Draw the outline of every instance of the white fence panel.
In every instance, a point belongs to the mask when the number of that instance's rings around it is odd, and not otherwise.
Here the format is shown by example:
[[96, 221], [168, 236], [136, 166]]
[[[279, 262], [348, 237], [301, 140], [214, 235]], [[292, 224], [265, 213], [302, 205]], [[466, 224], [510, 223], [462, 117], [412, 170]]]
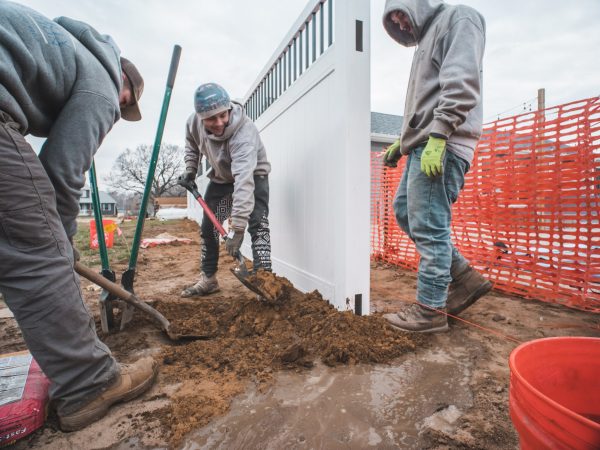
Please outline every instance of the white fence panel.
[[[369, 313], [370, 239], [369, 235], [370, 169], [369, 151], [370, 141], [370, 82], [369, 1], [362, 0], [311, 0], [246, 96], [244, 101], [247, 112], [254, 119], [264, 141], [272, 168], [270, 179], [270, 220], [274, 271], [288, 278], [302, 291], [318, 290], [339, 309], [350, 309]], [[251, 255], [248, 235], [243, 248], [244, 254]]]

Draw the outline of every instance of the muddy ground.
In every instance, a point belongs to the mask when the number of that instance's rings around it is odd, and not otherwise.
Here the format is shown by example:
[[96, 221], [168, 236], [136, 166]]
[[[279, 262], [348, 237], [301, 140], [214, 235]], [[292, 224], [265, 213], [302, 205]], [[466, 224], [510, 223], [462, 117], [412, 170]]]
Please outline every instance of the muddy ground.
[[[518, 343], [542, 337], [568, 335], [600, 336], [599, 316], [492, 292], [462, 315], [475, 324], [453, 321], [449, 333], [427, 336], [402, 334], [388, 328], [379, 313], [395, 310], [403, 301], [414, 298], [415, 274], [376, 262], [371, 264], [371, 316], [361, 317], [335, 311], [315, 292], [304, 295], [290, 288], [279, 302], [261, 302], [228, 271], [235, 261], [222, 254], [219, 276], [221, 291], [202, 299], [180, 299], [179, 292], [198, 277], [199, 239], [195, 222], [178, 221], [152, 228], [153, 235], [163, 232], [194, 239], [191, 245], [162, 246], [141, 250], [135, 287], [138, 296], [150, 302], [172, 322], [179, 333], [199, 335], [202, 339], [172, 342], [150, 320], [138, 313], [125, 331], [101, 337], [121, 362], [132, 362], [141, 356], [152, 355], [161, 363], [158, 383], [138, 400], [111, 408], [107, 417], [79, 432], [60, 433], [52, 416], [44, 428], [17, 444], [15, 448], [287, 448], [516, 448], [519, 441], [509, 418], [508, 391], [509, 377], [508, 356]], [[25, 348], [13, 318], [0, 314], [0, 353]], [[81, 282], [88, 306], [97, 317], [99, 291], [87, 281]], [[123, 273], [126, 265], [114, 265], [117, 274]]]

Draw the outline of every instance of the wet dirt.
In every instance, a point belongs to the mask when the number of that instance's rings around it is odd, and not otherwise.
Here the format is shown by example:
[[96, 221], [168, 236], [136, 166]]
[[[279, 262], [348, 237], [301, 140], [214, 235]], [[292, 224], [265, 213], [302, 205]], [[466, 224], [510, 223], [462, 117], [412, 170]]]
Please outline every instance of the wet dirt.
[[[225, 416], [215, 419], [210, 425], [190, 434], [187, 440], [186, 448], [256, 448], [271, 449], [294, 448], [422, 448], [422, 432], [432, 429], [448, 430], [462, 413], [473, 406], [473, 396], [467, 384], [473, 365], [460, 348], [450, 354], [440, 349], [431, 349], [418, 356], [413, 353], [404, 355], [394, 365], [362, 365], [340, 366], [332, 369], [319, 364], [307, 372], [280, 372], [275, 383], [264, 392], [252, 387], [235, 400], [230, 410]], [[275, 428], [280, 431], [276, 434], [272, 433]]]
[[[274, 373], [281, 370], [303, 371], [319, 362], [332, 366], [363, 363], [386, 363], [405, 353], [415, 351], [417, 339], [394, 331], [381, 317], [368, 316], [360, 317], [348, 312], [339, 312], [325, 301], [317, 292], [303, 294], [290, 288], [285, 299], [275, 303], [259, 301], [255, 298], [234, 298], [212, 297], [188, 304], [159, 302], [154, 306], [171, 322], [174, 332], [185, 335], [203, 335], [208, 339], [175, 346], [164, 346], [159, 356], [163, 365], [161, 372], [164, 381], [176, 383], [182, 379], [196, 380], [198, 369], [211, 371], [212, 378], [221, 374], [236, 380], [250, 380], [265, 387], [271, 382]], [[172, 399], [171, 405], [155, 413], [159, 416], [164, 432], [172, 442], [177, 442], [188, 432], [202, 424], [215, 413], [203, 411], [202, 405], [215, 404], [191, 389], [189, 395], [180, 395]]]
[[[151, 320], [138, 313], [124, 331], [101, 337], [119, 361], [127, 363], [149, 354], [160, 363], [159, 379], [153, 388], [138, 399], [112, 408], [105, 418], [74, 434], [57, 431], [54, 420], [14, 448], [232, 448], [229, 443], [244, 442], [253, 432], [262, 437], [263, 446], [256, 440], [242, 448], [277, 448], [276, 443], [290, 443], [290, 448], [357, 448], [372, 447], [399, 448], [404, 441], [409, 448], [515, 448], [518, 442], [508, 414], [508, 354], [518, 344], [502, 336], [510, 336], [521, 342], [545, 336], [570, 335], [600, 336], [598, 316], [532, 301], [526, 301], [493, 292], [465, 312], [464, 318], [500, 333], [496, 336], [466, 323], [452, 321], [449, 333], [420, 337], [392, 332], [381, 319], [381, 313], [398, 310], [404, 300], [414, 299], [416, 274], [378, 263], [371, 263], [371, 316], [361, 317], [333, 310], [317, 293], [301, 294], [295, 291], [278, 303], [261, 302], [227, 270], [237, 263], [222, 251], [218, 275], [221, 291], [203, 298], [181, 299], [181, 289], [198, 279], [200, 247], [197, 223], [183, 220], [165, 224], [153, 230], [193, 239], [192, 245], [158, 247], [140, 250], [135, 286], [137, 296], [160, 310], [181, 334], [202, 334], [206, 340], [172, 342]], [[0, 341], [3, 351], [21, 350], [24, 346], [14, 319], [0, 319]], [[86, 281], [81, 282], [86, 302], [97, 319], [99, 292]], [[118, 277], [128, 268], [123, 264], [113, 267]], [[218, 437], [226, 429], [227, 439]], [[235, 425], [235, 417], [245, 417]]]
[[270, 301], [285, 301], [293, 289], [293, 285], [286, 278], [277, 276], [276, 274], [261, 269], [254, 274], [249, 275], [247, 278], [248, 283], [256, 287], [260, 292], [264, 294], [264, 299]]

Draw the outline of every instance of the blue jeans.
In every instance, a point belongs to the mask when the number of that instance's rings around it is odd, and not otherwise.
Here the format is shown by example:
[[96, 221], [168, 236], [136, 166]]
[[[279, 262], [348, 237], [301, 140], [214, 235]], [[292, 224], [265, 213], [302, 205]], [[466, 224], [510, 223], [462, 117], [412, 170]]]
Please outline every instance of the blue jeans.
[[420, 256], [417, 285], [417, 301], [426, 305], [437, 308], [445, 308], [448, 292], [448, 286], [452, 279], [451, 273], [458, 273], [468, 266], [468, 262], [460, 253], [451, 242], [451, 206], [457, 199], [460, 191], [464, 185], [464, 177], [470, 166], [465, 160], [446, 150], [443, 163], [443, 175], [439, 176], [429, 177], [421, 171], [421, 157], [424, 146], [415, 148], [409, 155], [402, 178], [395, 196], [393, 206], [398, 224], [414, 243]]

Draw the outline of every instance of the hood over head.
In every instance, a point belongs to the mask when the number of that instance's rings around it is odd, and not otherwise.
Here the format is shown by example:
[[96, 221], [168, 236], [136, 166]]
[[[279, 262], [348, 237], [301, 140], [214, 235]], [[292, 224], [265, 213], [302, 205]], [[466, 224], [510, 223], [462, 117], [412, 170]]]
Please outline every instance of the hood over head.
[[89, 25], [83, 22], [62, 16], [53, 20], [60, 25], [72, 35], [97, 58], [108, 73], [119, 92], [122, 84], [121, 70], [119, 58], [120, 56], [120, 50], [112, 38], [107, 35], [102, 35]]
[[[444, 0], [386, 0], [383, 17], [383, 25], [388, 34], [396, 41], [402, 45], [408, 47], [417, 45], [435, 15], [445, 7]], [[412, 26], [413, 33], [409, 33], [401, 30], [398, 24], [391, 21], [391, 13], [398, 10], [403, 12], [408, 18]]]

